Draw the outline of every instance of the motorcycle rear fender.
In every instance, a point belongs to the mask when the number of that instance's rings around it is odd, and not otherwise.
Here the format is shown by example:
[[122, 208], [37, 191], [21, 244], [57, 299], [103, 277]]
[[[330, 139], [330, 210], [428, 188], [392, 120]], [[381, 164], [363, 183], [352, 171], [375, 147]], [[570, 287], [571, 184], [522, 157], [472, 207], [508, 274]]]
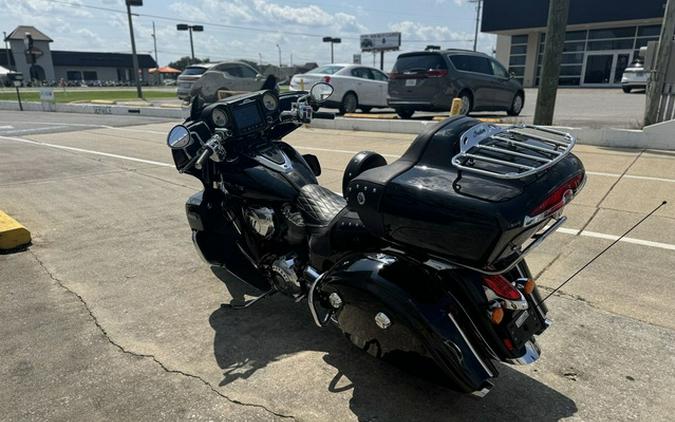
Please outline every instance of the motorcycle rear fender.
[[189, 197], [186, 203], [186, 212], [188, 221], [192, 231], [193, 244], [204, 261], [212, 266], [224, 268], [246, 282], [262, 290], [268, 290], [270, 286], [268, 281], [263, 277], [237, 240], [238, 236], [233, 222], [228, 222], [225, 217], [221, 205], [224, 196], [218, 191], [201, 191]]
[[[449, 293], [437, 275], [416, 263], [402, 256], [378, 253], [353, 255], [343, 260], [330, 269], [319, 285], [317, 295], [323, 306], [330, 310], [329, 295], [336, 292], [343, 301], [335, 316], [341, 328], [358, 345], [364, 345], [366, 350], [375, 345], [379, 357], [386, 358], [387, 354], [425, 353], [435, 362], [460, 390], [468, 393], [484, 389], [489, 378], [497, 377], [497, 370], [472, 332], [461, 323], [469, 318], [453, 295]], [[384, 330], [376, 325], [375, 316], [382, 311], [391, 321], [391, 326]]]

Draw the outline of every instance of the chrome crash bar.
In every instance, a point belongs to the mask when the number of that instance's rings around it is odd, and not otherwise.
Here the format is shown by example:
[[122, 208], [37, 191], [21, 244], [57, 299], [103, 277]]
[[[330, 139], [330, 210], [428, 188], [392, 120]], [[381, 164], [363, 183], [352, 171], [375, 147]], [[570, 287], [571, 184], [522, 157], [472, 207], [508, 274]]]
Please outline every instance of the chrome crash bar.
[[520, 179], [539, 173], [553, 166], [568, 155], [576, 143], [576, 137], [572, 134], [552, 129], [530, 125], [517, 125], [505, 128], [486, 123], [482, 123], [474, 126], [465, 132], [460, 139], [460, 152], [452, 158], [452, 163], [457, 169], [500, 179]]

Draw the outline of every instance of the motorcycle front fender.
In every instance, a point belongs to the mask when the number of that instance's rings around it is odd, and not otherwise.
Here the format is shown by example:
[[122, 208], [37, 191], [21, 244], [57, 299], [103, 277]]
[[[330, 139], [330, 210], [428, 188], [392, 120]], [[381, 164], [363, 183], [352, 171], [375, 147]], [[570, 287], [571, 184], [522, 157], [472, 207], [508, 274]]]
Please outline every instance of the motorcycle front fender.
[[334, 310], [334, 318], [342, 330], [356, 345], [373, 354], [384, 359], [408, 356], [412, 353], [431, 358], [455, 387], [464, 392], [473, 392], [485, 389], [488, 380], [497, 376], [497, 370], [475, 336], [461, 323], [469, 317], [454, 296], [446, 290], [437, 274], [413, 261], [401, 256], [390, 254], [357, 254], [342, 260], [328, 271], [317, 288], [316, 294], [323, 307]]

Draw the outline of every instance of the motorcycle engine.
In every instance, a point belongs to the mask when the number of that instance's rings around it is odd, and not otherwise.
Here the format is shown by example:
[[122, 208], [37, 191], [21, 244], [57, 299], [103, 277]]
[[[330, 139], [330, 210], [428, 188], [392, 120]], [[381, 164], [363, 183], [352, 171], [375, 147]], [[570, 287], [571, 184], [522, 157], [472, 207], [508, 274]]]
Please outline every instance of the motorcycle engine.
[[296, 254], [292, 253], [281, 257], [274, 261], [271, 266], [272, 277], [271, 278], [274, 285], [280, 291], [295, 297], [299, 297], [303, 294], [299, 274], [301, 265]]
[[247, 208], [244, 213], [249, 224], [253, 229], [257, 233], [264, 238], [269, 239], [273, 234], [275, 230], [274, 219], [274, 212], [272, 209], [265, 207], [261, 207], [257, 208]]

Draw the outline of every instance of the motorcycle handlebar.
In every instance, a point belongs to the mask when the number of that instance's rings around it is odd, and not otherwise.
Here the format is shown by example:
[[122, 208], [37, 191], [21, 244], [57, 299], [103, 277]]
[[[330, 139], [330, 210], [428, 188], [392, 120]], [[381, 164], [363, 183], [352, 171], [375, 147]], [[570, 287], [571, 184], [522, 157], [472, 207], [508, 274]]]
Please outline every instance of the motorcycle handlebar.
[[197, 168], [201, 167], [203, 163], [213, 152], [213, 150], [208, 146], [204, 146], [204, 150], [200, 156], [198, 158], [195, 163], [195, 166], [197, 166]]
[[325, 112], [314, 112], [312, 116], [313, 118], [326, 119], [332, 120], [335, 119], [336, 115], [335, 113]]

